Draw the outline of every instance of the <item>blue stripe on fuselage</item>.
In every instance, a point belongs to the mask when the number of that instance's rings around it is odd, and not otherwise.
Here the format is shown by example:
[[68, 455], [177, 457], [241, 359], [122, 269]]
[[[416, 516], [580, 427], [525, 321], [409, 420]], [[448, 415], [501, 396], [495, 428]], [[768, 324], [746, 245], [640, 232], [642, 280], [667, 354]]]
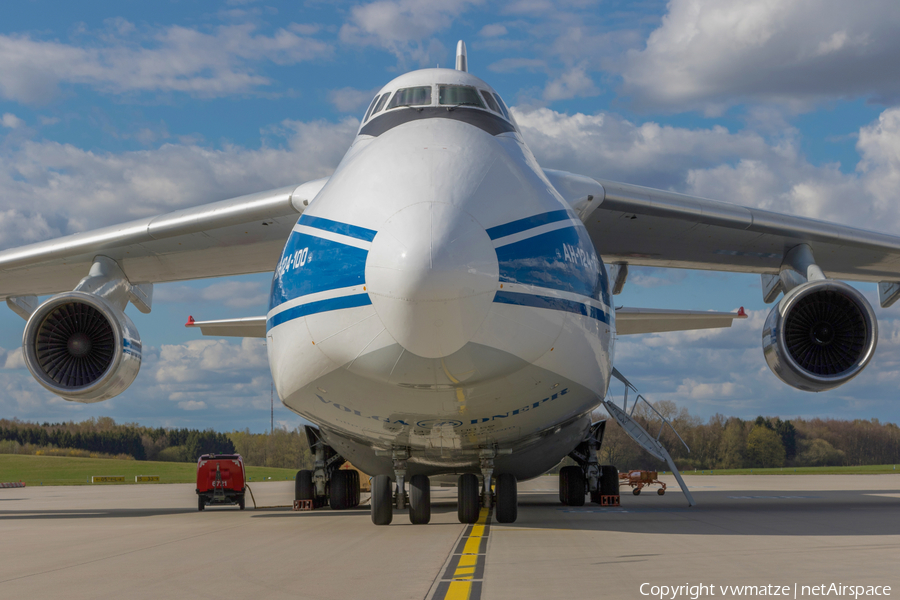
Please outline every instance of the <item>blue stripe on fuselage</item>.
[[532, 307], [568, 312], [587, 316], [605, 323], [609, 324], [609, 316], [605, 311], [586, 303], [554, 297], [503, 291], [497, 291], [493, 302], [498, 303]]
[[[524, 284], [572, 293], [610, 303], [606, 272], [584, 228], [575, 224], [497, 248], [501, 282]], [[274, 275], [269, 310], [283, 303], [306, 295], [365, 284], [365, 265], [369, 251], [301, 232], [292, 232]], [[604, 312], [586, 303], [538, 295], [501, 291], [495, 297], [495, 302], [536, 307], [583, 314], [607, 323], [609, 318]], [[293, 319], [323, 312], [372, 304], [367, 293], [317, 301], [290, 308], [266, 321], [269, 328]], [[571, 214], [565, 210], [558, 210], [504, 224], [487, 230], [492, 240], [570, 218]], [[373, 241], [376, 231], [322, 218], [302, 215], [299, 224], [366, 241]]]
[[370, 242], [374, 239], [377, 231], [372, 230], [357, 226], [339, 222], [319, 217], [302, 214], [298, 222], [299, 224], [342, 235]]
[[369, 251], [303, 233], [292, 232], [275, 272], [270, 295], [269, 311], [285, 302], [305, 295], [364, 284], [365, 263]]
[[572, 218], [572, 215], [566, 210], [557, 210], [521, 219], [490, 228], [486, 230], [491, 240], [495, 240], [504, 237], [546, 224], [560, 221]]
[[573, 293], [604, 301], [609, 305], [606, 272], [586, 232], [583, 227], [571, 226], [541, 234], [496, 249], [499, 265], [500, 281], [536, 286]]
[[267, 331], [272, 328], [285, 322], [298, 318], [324, 312], [370, 305], [371, 301], [368, 293], [363, 293], [307, 303], [290, 308], [275, 315], [267, 320]]

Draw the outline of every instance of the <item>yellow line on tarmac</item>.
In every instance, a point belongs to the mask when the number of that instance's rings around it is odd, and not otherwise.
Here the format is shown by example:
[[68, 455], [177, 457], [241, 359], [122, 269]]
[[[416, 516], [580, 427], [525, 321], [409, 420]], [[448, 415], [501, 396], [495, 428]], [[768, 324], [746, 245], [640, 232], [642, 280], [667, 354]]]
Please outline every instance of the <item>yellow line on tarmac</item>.
[[445, 597], [444, 595], [444, 600], [469, 600], [472, 586], [472, 582], [453, 581], [449, 584]]
[[431, 596], [431, 600], [480, 600], [482, 589], [485, 563], [490, 526], [490, 509], [481, 509], [477, 522], [465, 528], [458, 541]]

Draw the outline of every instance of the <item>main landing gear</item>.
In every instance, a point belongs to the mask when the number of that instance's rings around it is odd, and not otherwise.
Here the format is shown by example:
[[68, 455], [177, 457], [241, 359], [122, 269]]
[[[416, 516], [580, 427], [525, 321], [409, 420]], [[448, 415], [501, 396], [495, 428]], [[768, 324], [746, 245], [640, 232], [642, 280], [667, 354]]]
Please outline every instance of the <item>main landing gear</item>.
[[619, 491], [618, 472], [615, 466], [598, 464], [598, 452], [602, 443], [605, 426], [605, 421], [600, 421], [591, 425], [583, 441], [568, 455], [579, 464], [562, 467], [559, 474], [559, 499], [562, 504], [570, 506], [584, 506], [588, 493], [592, 503], [604, 505], [618, 505]]
[[[458, 477], [458, 518], [461, 523], [473, 524], [478, 521], [481, 508], [496, 506], [495, 517], [499, 523], [511, 523], [517, 519], [517, 481], [514, 475], [505, 472], [494, 476], [494, 456], [508, 452], [487, 449], [481, 451], [481, 483], [476, 473], [465, 473]], [[378, 475], [372, 479], [371, 516], [375, 525], [387, 525], [391, 523], [394, 509], [403, 510], [408, 505], [410, 521], [414, 524], [427, 524], [431, 517], [430, 481], [426, 475], [414, 475], [409, 481], [409, 494], [406, 493], [405, 478], [409, 454], [407, 449], [396, 449], [391, 452], [395, 485], [389, 475]]]
[[317, 429], [307, 426], [306, 431], [310, 448], [315, 452], [315, 468], [311, 470], [300, 470], [295, 477], [295, 500], [310, 501], [314, 509], [330, 505], [333, 510], [344, 510], [358, 506], [360, 502], [360, 486], [359, 473], [354, 470], [340, 470], [339, 467], [346, 461], [336, 451], [325, 443]]

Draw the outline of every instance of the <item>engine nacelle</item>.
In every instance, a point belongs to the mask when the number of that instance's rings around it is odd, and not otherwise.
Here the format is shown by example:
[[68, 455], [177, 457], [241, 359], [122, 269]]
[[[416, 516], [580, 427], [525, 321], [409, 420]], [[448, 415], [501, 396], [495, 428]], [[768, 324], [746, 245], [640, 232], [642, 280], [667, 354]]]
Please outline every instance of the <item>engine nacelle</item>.
[[99, 296], [83, 292], [75, 291], [54, 296], [37, 308], [27, 321], [23, 337], [23, 348], [26, 365], [37, 381], [50, 391], [68, 400], [87, 403], [107, 400], [121, 393], [130, 386], [139, 372], [142, 350], [140, 338], [134, 324], [126, 314]]
[[801, 390], [817, 392], [829, 390], [844, 384], [862, 371], [873, 356], [877, 341], [877, 321], [872, 307], [856, 289], [842, 282], [833, 280], [820, 280], [805, 283], [794, 288], [776, 305], [768, 316], [763, 331], [763, 349], [766, 360], [773, 373], [786, 383]]

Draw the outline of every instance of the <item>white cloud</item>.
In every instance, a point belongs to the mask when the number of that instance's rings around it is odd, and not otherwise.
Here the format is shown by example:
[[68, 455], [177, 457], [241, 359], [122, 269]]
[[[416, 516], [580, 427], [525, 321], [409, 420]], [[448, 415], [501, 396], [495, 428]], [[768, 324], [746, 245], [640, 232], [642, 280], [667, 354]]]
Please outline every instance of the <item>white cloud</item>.
[[543, 99], [548, 102], [577, 97], [588, 97], [597, 95], [601, 92], [596, 87], [587, 72], [585, 66], [581, 65], [568, 70], [563, 74], [547, 83], [543, 93]]
[[328, 96], [330, 101], [339, 112], [348, 113], [362, 112], [372, 100], [376, 92], [380, 90], [380, 87], [369, 90], [361, 90], [350, 87], [346, 87], [339, 89], [329, 91]]
[[512, 14], [546, 14], [558, 10], [559, 7], [549, 0], [516, 0], [509, 3], [504, 6], [504, 12]]
[[513, 58], [504, 58], [489, 65], [487, 70], [500, 73], [508, 73], [520, 70], [534, 71], [543, 70], [547, 67], [546, 61], [541, 59]]
[[340, 28], [340, 40], [346, 43], [381, 47], [392, 53], [403, 63], [408, 60], [421, 66], [432, 66], [448, 54], [443, 44], [430, 36], [449, 27], [455, 19], [473, 5], [480, 4], [482, 0], [458, 0], [451, 2], [440, 0], [380, 0], [375, 2], [355, 6], [351, 9], [348, 21]]
[[508, 33], [507, 29], [504, 25], [500, 24], [487, 24], [479, 31], [478, 35], [484, 37], [497, 37], [506, 35]]
[[26, 103], [45, 103], [55, 96], [61, 84], [84, 84], [115, 94], [138, 92], [182, 92], [200, 96], [217, 96], [246, 92], [271, 83], [269, 79], [256, 73], [248, 64], [266, 60], [283, 66], [329, 55], [331, 48], [323, 42], [299, 35], [287, 29], [279, 29], [269, 36], [257, 33], [252, 23], [219, 27], [211, 34], [177, 25], [150, 31], [140, 35], [118, 22], [110, 24], [111, 30], [95, 34], [98, 43], [83, 47], [60, 42], [35, 39], [26, 35], [0, 35], [0, 97]]
[[[760, 333], [770, 308], [748, 312], [749, 319], [735, 322], [732, 328], [619, 337], [616, 348], [616, 365], [650, 402], [669, 400], [705, 419], [717, 412], [730, 416], [753, 418], [758, 415], [853, 418], [877, 413], [888, 420], [897, 420], [893, 391], [900, 380], [900, 322], [892, 312], [877, 308], [880, 336], [876, 355], [865, 371], [855, 379], [831, 392], [816, 394], [795, 390], [784, 384], [771, 372], [765, 362], [761, 345]], [[621, 401], [621, 386], [610, 386], [614, 399]], [[749, 276], [734, 276], [736, 282]]]
[[900, 96], [900, 82], [895, 75], [896, 58], [900, 52], [900, 5], [891, 0], [872, 0], [863, 6], [837, 1], [800, 0], [789, 2], [758, 0], [722, 3], [715, 0], [672, 0], [660, 27], [648, 37], [645, 49], [629, 51], [623, 72], [624, 89], [639, 105], [670, 110], [699, 109], [714, 115], [729, 106], [749, 100], [789, 104], [795, 111], [822, 99], [870, 96], [886, 103], [894, 103]]
[[673, 190], [718, 200], [894, 233], [900, 226], [900, 213], [895, 202], [900, 183], [900, 113], [899, 107], [884, 110], [876, 121], [861, 128], [857, 145], [860, 160], [854, 173], [843, 173], [837, 164], [813, 165], [802, 154], [797, 132], [788, 130], [782, 137], [770, 141], [751, 131], [732, 133], [720, 126], [703, 129], [691, 129], [660, 125], [653, 122], [636, 124], [612, 114], [566, 115], [545, 108], [514, 111], [526, 139], [542, 166], [615, 180]]
[[265, 311], [268, 299], [268, 291], [262, 283], [231, 280], [227, 280], [214, 283], [198, 289], [184, 284], [166, 284], [158, 285], [154, 291], [155, 300], [161, 302], [184, 302], [201, 304], [212, 303], [220, 303], [226, 306], [239, 309], [254, 308]]
[[514, 114], [523, 131], [523, 135], [543, 167], [559, 169], [617, 180], [665, 188], [684, 185], [685, 173], [690, 168], [715, 166], [744, 157], [761, 157], [770, 155], [772, 150], [761, 136], [752, 132], [730, 133], [726, 128], [691, 129], [660, 125], [653, 122], [636, 124], [609, 113], [567, 115], [545, 108], [526, 110], [514, 108]]
[[630, 268], [627, 280], [629, 285], [635, 285], [644, 288], [654, 288], [678, 285], [684, 281], [686, 275], [685, 271], [674, 269], [640, 268]]
[[703, 382], [699, 382], [692, 379], [684, 379], [677, 389], [677, 393], [681, 394], [693, 399], [703, 400], [706, 399], [725, 399], [735, 396], [739, 391], [743, 391], [740, 386], [732, 382], [711, 383]]
[[[145, 345], [141, 370], [134, 384], [120, 396], [112, 400], [95, 404], [87, 404], [65, 401], [43, 389], [19, 363], [22, 350], [16, 348], [6, 354], [6, 367], [18, 370], [0, 371], [0, 412], [27, 420], [56, 422], [85, 419], [94, 416], [112, 416], [119, 422], [138, 422], [142, 424], [224, 430], [248, 427], [255, 431], [268, 429], [271, 382], [266, 358], [265, 341], [256, 339], [236, 341], [201, 339], [156, 348]], [[283, 405], [275, 397], [275, 418], [292, 429], [301, 421]], [[181, 409], [172, 415], [175, 406]]]
[[179, 408], [189, 411], [200, 410], [206, 409], [207, 407], [206, 403], [203, 401], [188, 400], [190, 401], [183, 401], [178, 403]]
[[115, 154], [87, 151], [71, 145], [48, 141], [28, 141], [0, 147], [0, 189], [5, 190], [0, 200], [0, 247], [8, 247], [204, 203], [305, 181], [329, 175], [348, 147], [358, 127], [358, 120], [349, 117], [338, 123], [285, 121], [269, 130], [269, 135], [277, 136], [280, 147], [264, 145], [257, 149], [228, 146], [218, 149], [195, 145], [166, 144], [157, 149]]
[[24, 354], [21, 347], [10, 351], [6, 355], [3, 369], [26, 369], [24, 358]]
[[11, 113], [4, 113], [0, 119], [0, 125], [7, 128], [15, 129], [21, 126], [25, 123], [22, 119], [20, 119]]

